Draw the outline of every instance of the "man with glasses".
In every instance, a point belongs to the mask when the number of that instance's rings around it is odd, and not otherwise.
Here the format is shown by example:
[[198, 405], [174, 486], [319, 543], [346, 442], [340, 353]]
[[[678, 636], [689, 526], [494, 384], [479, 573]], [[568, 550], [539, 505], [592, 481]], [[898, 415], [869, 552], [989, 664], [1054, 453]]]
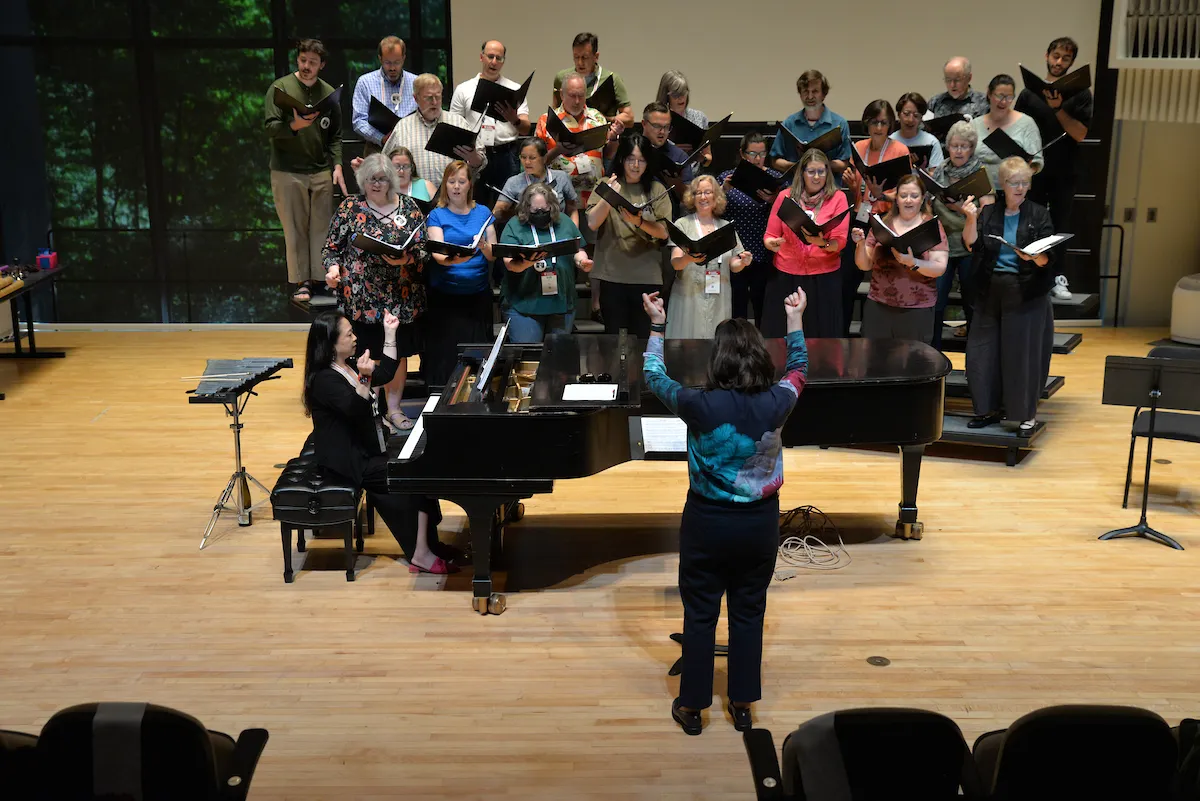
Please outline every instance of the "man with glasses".
[[[466, 129], [473, 130], [462, 115], [442, 110], [442, 84], [436, 75], [425, 73], [414, 78], [413, 89], [418, 112], [398, 122], [384, 143], [383, 152], [391, 152], [395, 146], [404, 146], [412, 153], [417, 174], [427, 179], [436, 187], [440, 186], [444, 170], [453, 160], [444, 155], [430, 151], [425, 148], [437, 124], [443, 122]], [[474, 149], [460, 145], [455, 150], [456, 156], [466, 162], [474, 177], [486, 165], [487, 160], [483, 145], [477, 136]]]
[[[798, 77], [796, 86], [803, 108], [788, 117], [780, 124], [803, 142], [809, 142], [839, 126], [843, 132], [841, 144], [825, 153], [832, 162], [832, 169], [839, 186], [842, 174], [849, 165], [851, 158], [851, 136], [847, 120], [825, 107], [825, 100], [830, 88], [828, 80], [819, 70], [807, 70]], [[771, 166], [784, 173], [798, 162], [802, 154], [798, 153], [790, 139], [783, 136], [776, 136], [771, 149]]]
[[360, 76], [355, 86], [352, 104], [352, 129], [366, 142], [363, 153], [364, 157], [378, 151], [388, 132], [377, 130], [369, 124], [368, 119], [371, 98], [375, 97], [400, 118], [404, 118], [416, 110], [416, 105], [413, 95], [414, 74], [403, 69], [406, 56], [406, 46], [403, 40], [395, 36], [386, 36], [379, 42], [378, 53], [382, 68]]
[[[1071, 212], [1078, 179], [1078, 144], [1086, 138], [1093, 113], [1093, 96], [1089, 88], [1064, 100], [1058, 92], [1046, 90], [1041, 97], [1023, 88], [1014, 107], [1033, 118], [1040, 132], [1042, 143], [1047, 145], [1062, 135], [1061, 140], [1044, 150], [1044, 168], [1034, 176], [1030, 199], [1048, 208], [1055, 232], [1069, 232], [1072, 226]], [[1078, 44], [1068, 36], [1051, 41], [1046, 54], [1046, 82], [1051, 83], [1061, 78], [1071, 70], [1078, 53]], [[1056, 299], [1069, 300], [1071, 296], [1067, 276], [1059, 274], [1051, 293]], [[1060, 260], [1055, 263], [1061, 268], [1065, 260]]]
[[490, 40], [483, 44], [480, 55], [481, 67], [480, 73], [458, 85], [451, 96], [450, 111], [461, 115], [472, 129], [479, 127], [479, 140], [485, 148], [488, 164], [480, 173], [481, 182], [476, 189], [476, 197], [487, 206], [492, 207], [497, 199], [487, 185], [499, 188], [504, 186], [508, 179], [520, 172], [517, 144], [519, 138], [528, 135], [531, 129], [527, 102], [522, 102], [517, 109], [508, 104], [499, 104], [491, 108], [486, 115], [470, 110], [480, 79], [493, 82], [517, 91], [521, 85], [501, 75], [506, 59], [506, 49], [502, 41]]
[[945, 91], [935, 95], [929, 100], [927, 118], [943, 117], [953, 114], [962, 114], [969, 120], [987, 113], [990, 108], [985, 94], [971, 88], [972, 68], [970, 61], [963, 56], [956, 56], [946, 62], [943, 69]]

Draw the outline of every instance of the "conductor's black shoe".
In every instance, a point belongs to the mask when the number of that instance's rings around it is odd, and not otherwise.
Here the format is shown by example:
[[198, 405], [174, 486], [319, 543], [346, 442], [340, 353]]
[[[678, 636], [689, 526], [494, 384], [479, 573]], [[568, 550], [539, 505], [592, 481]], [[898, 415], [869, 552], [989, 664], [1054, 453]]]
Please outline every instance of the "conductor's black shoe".
[[967, 428], [974, 429], [982, 428], [1003, 421], [1003, 414], [997, 411], [973, 417], [967, 424]]
[[672, 704], [672, 717], [681, 727], [685, 733], [692, 736], [701, 734], [702, 730], [701, 714], [698, 710], [692, 711], [682, 711], [680, 703], [680, 698], [675, 698]]
[[749, 706], [738, 706], [729, 701], [727, 708], [733, 720], [734, 726], [736, 730], [742, 732], [749, 731], [752, 727], [752, 720], [751, 711]]

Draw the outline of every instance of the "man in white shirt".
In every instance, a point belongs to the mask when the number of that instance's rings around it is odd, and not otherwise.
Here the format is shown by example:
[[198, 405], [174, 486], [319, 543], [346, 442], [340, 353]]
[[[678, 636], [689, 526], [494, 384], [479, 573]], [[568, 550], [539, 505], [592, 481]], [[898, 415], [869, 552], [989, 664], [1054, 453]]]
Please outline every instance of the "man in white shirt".
[[[442, 83], [436, 75], [425, 73], [417, 76], [413, 83], [417, 112], [399, 121], [383, 144], [383, 152], [388, 153], [393, 146], [400, 145], [409, 149], [413, 155], [417, 175], [429, 181], [436, 187], [440, 186], [444, 170], [453, 160], [443, 155], [424, 149], [437, 124], [442, 122], [470, 130], [474, 130], [462, 115], [442, 109]], [[457, 157], [468, 163], [474, 178], [487, 161], [483, 146], [478, 136], [474, 149], [461, 145], [455, 149]]]
[[368, 120], [371, 97], [376, 98], [400, 119], [417, 110], [413, 95], [413, 82], [417, 75], [403, 69], [406, 57], [406, 46], [403, 40], [395, 36], [387, 36], [381, 40], [378, 50], [381, 69], [361, 75], [355, 86], [352, 104], [352, 128], [365, 141], [364, 156], [378, 151], [388, 130], [379, 130], [369, 124]]
[[483, 44], [480, 55], [481, 72], [457, 86], [452, 95], [450, 110], [466, 119], [470, 127], [480, 129], [479, 141], [484, 147], [488, 164], [480, 173], [481, 183], [476, 188], [476, 197], [491, 207], [495, 201], [494, 193], [488, 186], [502, 188], [509, 178], [521, 171], [517, 142], [520, 138], [529, 135], [531, 130], [528, 103], [523, 101], [516, 109], [507, 104], [499, 104], [491, 108], [486, 115], [471, 110], [471, 105], [481, 78], [516, 91], [521, 85], [501, 75], [506, 59], [506, 49], [502, 41], [490, 40]]

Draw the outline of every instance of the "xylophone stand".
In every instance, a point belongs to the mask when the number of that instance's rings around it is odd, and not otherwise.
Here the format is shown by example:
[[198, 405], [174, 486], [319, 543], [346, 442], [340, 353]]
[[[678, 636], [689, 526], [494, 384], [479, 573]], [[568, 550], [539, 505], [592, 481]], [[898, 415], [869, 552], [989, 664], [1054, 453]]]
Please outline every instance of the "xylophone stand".
[[220, 516], [222, 511], [236, 511], [239, 526], [246, 527], [252, 525], [252, 512], [254, 505], [251, 498], [249, 483], [251, 482], [269, 497], [270, 491], [247, 471], [242, 463], [240, 436], [243, 425], [240, 421], [240, 414], [244, 409], [251, 395], [257, 395], [252, 391], [248, 391], [243, 401], [236, 396], [223, 404], [227, 415], [232, 417], [233, 421], [229, 427], [233, 433], [234, 439], [235, 470], [214, 507], [212, 515], [205, 529], [199, 550], [203, 549]]

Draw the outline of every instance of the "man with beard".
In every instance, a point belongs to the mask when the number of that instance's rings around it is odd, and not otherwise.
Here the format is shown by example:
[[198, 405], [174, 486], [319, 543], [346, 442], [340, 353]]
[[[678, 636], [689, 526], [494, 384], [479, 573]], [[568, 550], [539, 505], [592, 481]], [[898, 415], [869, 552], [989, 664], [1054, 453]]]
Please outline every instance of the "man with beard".
[[[851, 137], [848, 123], [845, 118], [829, 110], [824, 103], [829, 90], [829, 82], [819, 70], [807, 70], [798, 77], [796, 87], [804, 108], [785, 119], [781, 124], [803, 142], [809, 142], [839, 126], [843, 132], [841, 145], [825, 153], [830, 158], [832, 173], [840, 183], [840, 177], [851, 162]], [[771, 166], [784, 173], [798, 162], [802, 154], [796, 152], [793, 144], [786, 136], [776, 136], [771, 151]]]
[[395, 36], [386, 36], [379, 44], [378, 53], [381, 69], [360, 76], [355, 86], [352, 105], [352, 126], [354, 131], [366, 141], [363, 156], [378, 152], [383, 141], [390, 131], [376, 129], [369, 124], [368, 119], [371, 97], [376, 98], [399, 118], [403, 118], [415, 111], [417, 107], [413, 94], [413, 81], [417, 75], [405, 70], [406, 46], [403, 40]]
[[[1078, 178], [1078, 143], [1086, 138], [1093, 113], [1093, 96], [1089, 88], [1064, 100], [1058, 92], [1046, 89], [1040, 97], [1027, 89], [1022, 89], [1014, 108], [1030, 115], [1037, 124], [1043, 145], [1047, 146], [1043, 154], [1044, 166], [1034, 177], [1029, 199], [1048, 208], [1055, 232], [1069, 232], [1071, 225], [1071, 211]], [[1052, 83], [1069, 73], [1078, 53], [1078, 44], [1068, 36], [1051, 41], [1046, 53], [1046, 83]], [[1050, 295], [1058, 299], [1070, 300], [1071, 294], [1066, 276], [1059, 274]], [[1049, 144], [1065, 133], [1060, 142]], [[1055, 262], [1062, 267], [1062, 259]]]

